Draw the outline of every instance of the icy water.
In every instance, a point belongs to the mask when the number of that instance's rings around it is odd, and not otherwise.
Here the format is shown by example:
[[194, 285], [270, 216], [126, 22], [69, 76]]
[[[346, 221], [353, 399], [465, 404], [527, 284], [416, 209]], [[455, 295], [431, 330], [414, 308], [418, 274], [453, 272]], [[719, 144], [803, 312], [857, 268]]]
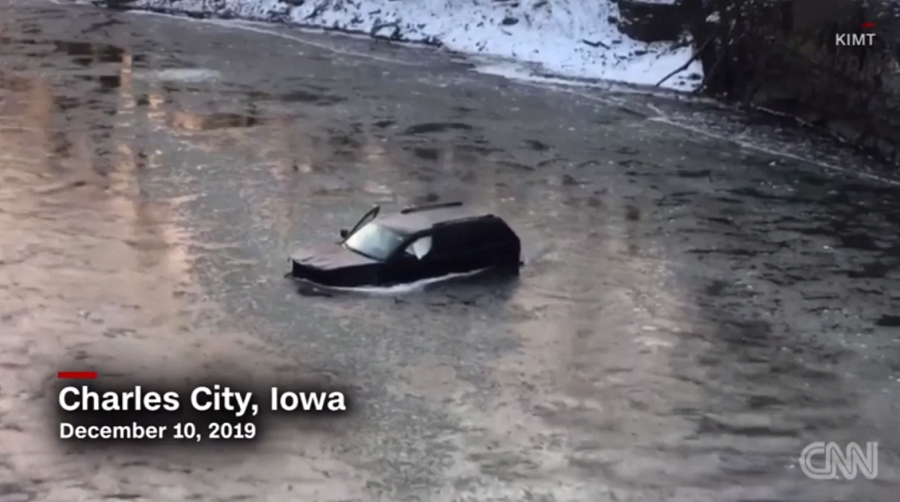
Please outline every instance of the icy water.
[[[3, 493], [51, 501], [49, 486], [79, 485], [93, 496], [146, 500], [235, 500], [234, 483], [248, 486], [247, 500], [522, 501], [893, 501], [898, 487], [896, 423], [900, 393], [900, 189], [865, 160], [837, 150], [824, 166], [766, 153], [757, 146], [762, 138], [799, 155], [816, 149], [803, 133], [740, 121], [719, 108], [608, 90], [563, 91], [481, 75], [434, 52], [276, 29], [270, 34], [214, 24], [45, 3], [2, 1], [0, 7], [0, 327], [5, 344], [3, 372], [50, 363], [41, 350], [99, 339], [115, 352], [120, 340], [158, 329], [189, 340], [195, 330], [241, 330], [302, 366], [326, 373], [357, 388], [358, 411], [328, 435], [308, 441], [296, 430], [297, 459], [266, 468], [294, 484], [262, 483], [257, 451], [231, 452], [202, 469], [210, 479], [229, 467], [229, 478], [184, 490], [129, 475], [125, 462], [108, 464], [102, 481], [51, 468], [53, 454], [29, 463], [0, 452]], [[504, 216], [523, 238], [526, 266], [517, 282], [460, 281], [397, 294], [305, 296], [284, 278], [289, 252], [305, 244], [332, 240], [374, 203], [391, 210], [417, 201], [474, 200]], [[880, 442], [879, 479], [813, 481], [801, 474], [796, 457], [812, 441]], [[150, 469], [165, 469], [163, 457], [134, 453]], [[198, 352], [214, 351], [214, 340], [194, 344]], [[113, 490], [130, 476], [128, 494]]]

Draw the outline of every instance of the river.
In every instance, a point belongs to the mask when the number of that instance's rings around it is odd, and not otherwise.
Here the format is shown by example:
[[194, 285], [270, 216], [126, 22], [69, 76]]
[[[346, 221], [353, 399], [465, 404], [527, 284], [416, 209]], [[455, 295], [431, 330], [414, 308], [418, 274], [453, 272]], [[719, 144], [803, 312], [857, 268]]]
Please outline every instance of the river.
[[[785, 125], [755, 122], [712, 103], [618, 89], [558, 88], [478, 73], [469, 63], [436, 51], [278, 28], [236, 26], [33, 1], [3, 0], [0, 4], [0, 368], [0, 500], [93, 500], [524, 501], [887, 501], [896, 499], [899, 442], [893, 435], [900, 393], [900, 187], [872, 162]], [[148, 380], [174, 371], [243, 371], [272, 379], [272, 371], [301, 371], [355, 389], [356, 413], [315, 428], [286, 425], [274, 441], [224, 452], [63, 450], [42, 435], [42, 403], [60, 361], [81, 361]], [[506, 218], [522, 237], [526, 264], [517, 282], [452, 282], [409, 293], [305, 295], [284, 278], [289, 252], [311, 242], [330, 241], [375, 203], [389, 209], [435, 199], [479, 201]], [[817, 441], [880, 443], [878, 479], [818, 481], [805, 478], [796, 461], [805, 445]]]

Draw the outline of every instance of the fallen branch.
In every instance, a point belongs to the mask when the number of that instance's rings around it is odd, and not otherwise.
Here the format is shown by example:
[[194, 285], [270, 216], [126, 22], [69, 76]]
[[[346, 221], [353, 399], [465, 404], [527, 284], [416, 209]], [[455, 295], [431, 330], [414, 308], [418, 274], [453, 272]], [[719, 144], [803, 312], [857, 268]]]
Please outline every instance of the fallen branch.
[[697, 95], [701, 93], [705, 89], [709, 83], [709, 79], [714, 75], [723, 59], [727, 51], [722, 50], [710, 70], [704, 77], [699, 87], [695, 89], [694, 94]]
[[712, 35], [706, 39], [706, 40], [694, 53], [689, 60], [685, 62], [682, 66], [676, 69], [667, 75], [662, 79], [654, 86], [658, 87], [662, 85], [662, 84], [675, 75], [687, 69], [690, 65], [693, 62], [700, 57], [700, 55], [709, 43], [713, 40], [714, 36]]
[[590, 46], [594, 48], [601, 47], [605, 48], [606, 49], [610, 49], [610, 46], [600, 41], [593, 42], [585, 39], [581, 39], [583, 43]]

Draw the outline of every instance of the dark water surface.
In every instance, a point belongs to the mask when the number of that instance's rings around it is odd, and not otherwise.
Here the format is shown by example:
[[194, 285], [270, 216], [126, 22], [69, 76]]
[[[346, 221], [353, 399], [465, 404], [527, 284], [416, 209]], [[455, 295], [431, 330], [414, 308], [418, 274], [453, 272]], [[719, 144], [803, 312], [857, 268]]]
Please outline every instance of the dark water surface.
[[[0, 283], [14, 280], [17, 264], [52, 249], [55, 274], [92, 270], [86, 254], [103, 250], [59, 244], [113, 225], [134, 258], [110, 261], [123, 274], [171, 274], [171, 281], [198, 283], [202, 292], [177, 301], [216, 303], [227, 313], [225, 323], [256, 335], [303, 364], [330, 372], [359, 387], [360, 412], [353, 417], [353, 433], [321, 446], [365, 475], [362, 499], [400, 501], [893, 501], [898, 480], [896, 431], [900, 390], [900, 188], [889, 183], [836, 172], [692, 132], [631, 112], [652, 105], [683, 117], [717, 112], [633, 95], [581, 96], [479, 75], [437, 53], [309, 34], [296, 34], [297, 40], [202, 23], [33, 2], [0, 2], [0, 211], [3, 217]], [[288, 253], [306, 243], [331, 240], [374, 203], [391, 208], [437, 198], [474, 200], [493, 208], [521, 232], [527, 263], [518, 282], [448, 284], [404, 295], [301, 296], [283, 279]], [[812, 441], [880, 442], [880, 478], [813, 482], [802, 475], [796, 460], [804, 446]], [[35, 308], [56, 295], [52, 283], [28, 292]], [[222, 500], [213, 487], [202, 500]]]

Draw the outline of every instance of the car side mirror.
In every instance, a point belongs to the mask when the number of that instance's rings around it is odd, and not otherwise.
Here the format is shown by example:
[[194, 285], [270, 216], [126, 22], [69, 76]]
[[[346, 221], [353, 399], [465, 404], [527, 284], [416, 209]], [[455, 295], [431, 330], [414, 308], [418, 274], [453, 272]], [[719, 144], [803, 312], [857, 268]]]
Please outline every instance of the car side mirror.
[[350, 232], [346, 229], [341, 229], [340, 232], [340, 237], [344, 239], [345, 239], [348, 237], [349, 233]]

